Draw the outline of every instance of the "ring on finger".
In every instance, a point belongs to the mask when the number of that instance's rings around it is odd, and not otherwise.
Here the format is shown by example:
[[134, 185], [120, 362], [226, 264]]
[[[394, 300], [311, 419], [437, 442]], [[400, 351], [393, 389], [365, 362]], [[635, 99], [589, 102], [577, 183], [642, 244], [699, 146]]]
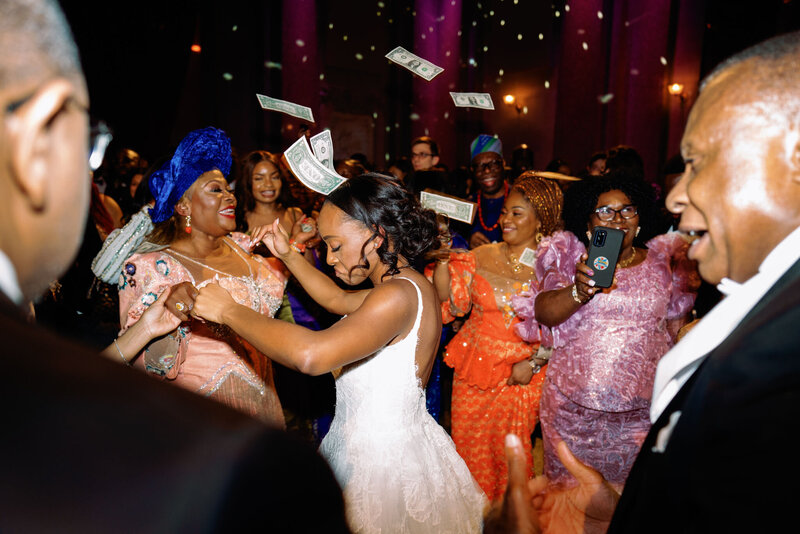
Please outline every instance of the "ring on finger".
[[186, 305], [182, 302], [177, 302], [175, 305], [175, 309], [176, 307], [177, 311], [182, 312], [186, 309]]

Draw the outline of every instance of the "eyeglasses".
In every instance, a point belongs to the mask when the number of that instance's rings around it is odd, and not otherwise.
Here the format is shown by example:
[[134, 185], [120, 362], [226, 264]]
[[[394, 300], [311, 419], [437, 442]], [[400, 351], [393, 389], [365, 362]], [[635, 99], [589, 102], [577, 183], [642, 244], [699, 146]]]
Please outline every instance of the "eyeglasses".
[[113, 137], [112, 133], [104, 121], [100, 121], [91, 125], [89, 143], [89, 164], [91, 171], [95, 171], [99, 168], [103, 161], [106, 150]]
[[412, 153], [411, 158], [412, 160], [416, 159], [420, 159], [427, 158], [433, 156], [433, 154], [429, 153]]
[[501, 169], [503, 164], [502, 160], [496, 159], [495, 160], [485, 163], [473, 166], [476, 173], [483, 173], [489, 171], [493, 171]]
[[[92, 121], [90, 129], [89, 144], [89, 164], [91, 171], [96, 171], [100, 166], [103, 160], [106, 149], [113, 137], [112, 133], [104, 121], [96, 122]], [[7, 104], [5, 112], [10, 115], [14, 113], [34, 97], [37, 94], [34, 92], [16, 101]], [[57, 115], [69, 107], [76, 107], [82, 112], [88, 114], [89, 110], [82, 104], [73, 98], [69, 98], [64, 101], [63, 107], [56, 113]]]
[[604, 206], [597, 208], [594, 212], [598, 219], [602, 221], [612, 221], [618, 213], [623, 219], [629, 220], [638, 215], [638, 210], [636, 206], [632, 205], [627, 205], [619, 209], [614, 209], [609, 206]]

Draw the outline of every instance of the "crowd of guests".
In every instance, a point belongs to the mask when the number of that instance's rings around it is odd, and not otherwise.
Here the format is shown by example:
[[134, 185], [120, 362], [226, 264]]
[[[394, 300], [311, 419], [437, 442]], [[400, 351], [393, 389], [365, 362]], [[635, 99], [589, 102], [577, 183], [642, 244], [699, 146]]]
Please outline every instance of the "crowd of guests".
[[[405, 259], [431, 282], [441, 303], [440, 347], [422, 369], [429, 413], [448, 431], [461, 458], [490, 502], [501, 498], [508, 482], [505, 451], [507, 433], [521, 437], [528, 476], [543, 472], [552, 480], [569, 485], [571, 477], [559, 460], [554, 444], [564, 440], [575, 455], [621, 490], [649, 426], [649, 397], [658, 361], [676, 341], [681, 327], [690, 322], [699, 281], [694, 264], [686, 258], [687, 242], [672, 231], [658, 199], [663, 191], [645, 178], [643, 161], [635, 149], [624, 145], [590, 155], [578, 182], [565, 162], [556, 158], [547, 167], [565, 179], [544, 178], [532, 169], [532, 152], [526, 145], [513, 151], [514, 167], [507, 166], [499, 136], [482, 134], [471, 143], [469, 172], [448, 172], [432, 137], [413, 139], [409, 159], [400, 159], [378, 173], [359, 155], [334, 162], [338, 172], [350, 180], [365, 176], [384, 176], [416, 200], [422, 190], [438, 191], [476, 203], [473, 224], [438, 219], [436, 249]], [[135, 151], [125, 147], [109, 154], [90, 187], [108, 200], [92, 203], [91, 251], [98, 254], [103, 237], [143, 212], [153, 225], [148, 234], [113, 233], [100, 257], [122, 249], [137, 253], [118, 260], [119, 341], [89, 324], [73, 333], [107, 348], [105, 354], [169, 382], [322, 444], [337, 406], [331, 373], [309, 371], [291, 357], [281, 357], [265, 340], [197, 317], [194, 302], [209, 284], [222, 286], [234, 302], [257, 313], [321, 333], [341, 320], [348, 308], [329, 304], [330, 292], [352, 284], [336, 268], [335, 251], [317, 228], [327, 199], [303, 186], [275, 153], [257, 149], [236, 159], [226, 133], [213, 127], [189, 133], [171, 156], [163, 156], [147, 171]], [[599, 226], [625, 231], [612, 288], [594, 288], [586, 254], [591, 230]], [[126, 332], [156, 300], [180, 321], [178, 326], [155, 337], [137, 354], [119, 348]], [[291, 266], [266, 236], [282, 233], [303, 264]], [[100, 281], [95, 279], [72, 311], [77, 318]], [[533, 439], [543, 437], [544, 465], [535, 465]], [[332, 287], [310, 292], [302, 277], [319, 284], [318, 276]], [[377, 285], [363, 276], [354, 285], [362, 290]], [[58, 323], [58, 315], [46, 315], [46, 300], [41, 315]], [[120, 206], [120, 218], [103, 206]], [[340, 478], [350, 499], [347, 484], [349, 473]], [[89, 270], [85, 258], [78, 267]]]
[[[287, 532], [293, 520], [316, 524], [315, 531], [480, 532], [522, 532], [618, 531], [704, 530], [723, 524], [771, 525], [787, 514], [784, 500], [765, 490], [750, 498], [762, 509], [736, 514], [733, 460], [741, 416], [760, 422], [755, 440], [772, 454], [769, 472], [747, 471], [745, 480], [778, 485], [778, 461], [790, 476], [798, 472], [782, 422], [796, 415], [794, 343], [785, 340], [797, 318], [798, 196], [796, 123], [764, 126], [760, 110], [768, 105], [775, 121], [792, 115], [799, 46], [796, 34], [770, 41], [723, 65], [709, 77], [684, 138], [685, 175], [674, 183], [672, 161], [658, 187], [645, 177], [637, 150], [623, 145], [591, 156], [579, 181], [571, 180], [569, 165], [554, 157], [547, 178], [531, 168], [530, 148], [515, 148], [509, 168], [498, 136], [481, 134], [471, 143], [469, 172], [446, 172], [435, 141], [425, 136], [411, 142], [411, 156], [378, 173], [358, 154], [335, 163], [346, 182], [325, 198], [303, 189], [274, 154], [260, 150], [237, 159], [226, 132], [212, 127], [189, 132], [173, 151], [149, 167], [128, 147], [110, 153], [107, 165], [87, 181], [85, 93], [75, 48], [56, 4], [10, 0], [3, 33], [31, 52], [26, 69], [4, 58], [3, 97], [9, 156], [0, 176], [9, 190], [0, 258], [2, 318], [13, 358], [3, 358], [12, 377], [34, 376], [35, 383], [9, 382], [10, 396], [23, 407], [5, 418], [15, 439], [2, 441], [5, 455], [16, 460], [3, 478], [2, 522], [12, 530], [111, 530], [119, 521], [138, 530], [209, 531], [250, 527], [266, 517]], [[328, 465], [280, 431], [289, 420], [274, 376], [273, 362], [302, 375], [335, 375], [335, 413], [330, 429], [311, 433]], [[440, 357], [453, 370], [449, 434], [431, 415], [424, 391]], [[474, 201], [474, 223], [460, 225], [421, 207], [418, 194], [428, 188]], [[617, 230], [622, 240], [616, 263], [587, 262], [595, 229]], [[703, 278], [729, 295], [698, 325], [698, 267]], [[35, 300], [34, 318], [101, 350], [107, 361], [32, 326], [20, 312]], [[53, 484], [35, 498], [53, 514], [35, 514], [24, 489], [50, 479]], [[762, 148], [763, 165], [720, 142], [719, 129], [742, 148]], [[532, 436], [541, 427], [545, 465], [534, 466]], [[49, 454], [35, 433], [40, 420], [58, 454]], [[610, 267], [615, 272], [610, 287], [600, 287], [592, 276]], [[762, 129], [763, 139], [740, 140], [741, 125]], [[48, 31], [47, 40], [22, 29], [29, 22]], [[36, 236], [39, 246], [15, 246], [20, 236]], [[740, 236], [739, 218], [750, 224], [755, 237]], [[742, 191], [760, 192], [758, 206], [742, 198]], [[53, 488], [67, 485], [81, 508]], [[748, 167], [749, 173], [729, 174], [731, 161]], [[666, 516], [690, 506], [694, 519]], [[318, 517], [303, 517], [302, 503], [311, 503]], [[109, 319], [108, 298], [115, 299], [117, 320]], [[110, 264], [119, 275], [113, 284], [104, 274]], [[698, 486], [678, 491], [691, 474]], [[81, 250], [66, 276], [70, 253]]]

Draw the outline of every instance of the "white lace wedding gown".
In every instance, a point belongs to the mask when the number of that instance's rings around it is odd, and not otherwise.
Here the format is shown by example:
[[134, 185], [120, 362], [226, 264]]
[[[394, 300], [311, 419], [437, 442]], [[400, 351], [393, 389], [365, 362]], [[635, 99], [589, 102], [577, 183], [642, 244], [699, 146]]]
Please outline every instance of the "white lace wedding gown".
[[422, 294], [416, 283], [403, 277], [413, 284], [417, 292], [418, 307], [414, 327], [403, 340], [382, 349], [371, 356], [344, 368], [336, 380], [336, 411], [330, 430], [321, 444], [320, 451], [330, 464], [344, 492], [349, 524], [355, 533], [479, 533], [482, 528], [482, 516], [486, 502], [485, 496], [456, 450], [453, 441], [427, 411], [424, 392], [416, 373], [415, 355], [422, 312]]

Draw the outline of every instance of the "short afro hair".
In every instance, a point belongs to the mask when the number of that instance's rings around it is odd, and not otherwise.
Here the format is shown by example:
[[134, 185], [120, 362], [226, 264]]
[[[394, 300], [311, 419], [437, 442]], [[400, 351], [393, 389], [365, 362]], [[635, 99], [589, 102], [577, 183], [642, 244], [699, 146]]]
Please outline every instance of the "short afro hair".
[[604, 193], [615, 190], [623, 192], [638, 209], [640, 233], [634, 240], [634, 245], [641, 247], [658, 232], [659, 224], [659, 213], [656, 206], [653, 186], [639, 179], [633, 178], [624, 173], [613, 171], [605, 175], [574, 183], [567, 191], [565, 195], [563, 216], [565, 229], [574, 234], [588, 247], [589, 241], [586, 235], [590, 218], [597, 205], [598, 198]]

